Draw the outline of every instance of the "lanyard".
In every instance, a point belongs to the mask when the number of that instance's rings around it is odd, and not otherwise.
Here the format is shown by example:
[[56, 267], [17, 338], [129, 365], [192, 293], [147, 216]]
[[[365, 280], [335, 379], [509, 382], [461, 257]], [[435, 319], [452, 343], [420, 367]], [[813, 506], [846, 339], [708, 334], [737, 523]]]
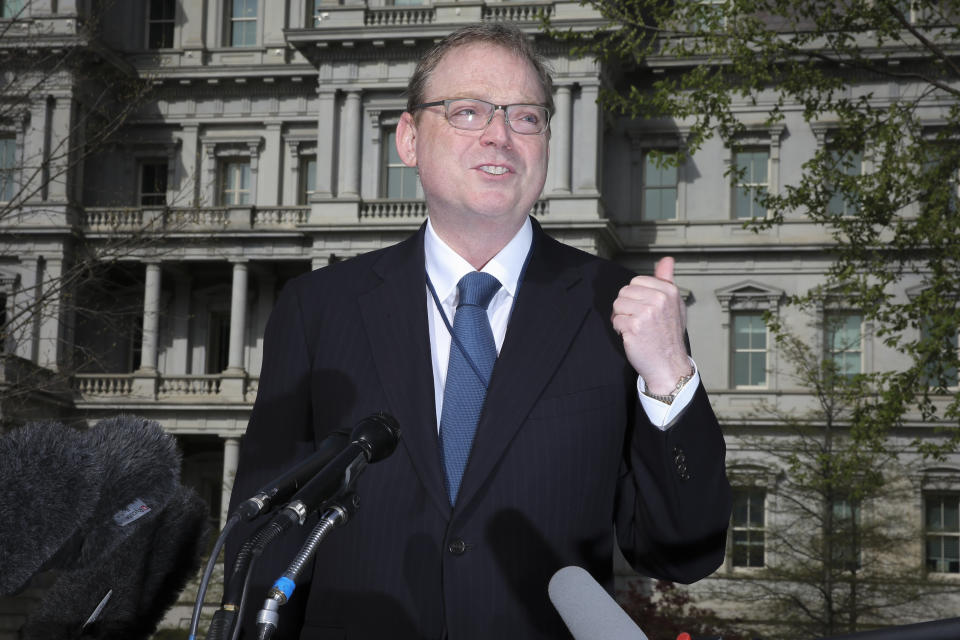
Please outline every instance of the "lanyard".
[[[434, 301], [435, 305], [452, 340], [452, 345], [456, 346], [479, 379], [487, 388], [488, 382], [482, 374], [473, 359], [464, 346], [459, 338], [454, 334], [452, 326], [446, 314], [433, 284], [428, 274], [426, 274], [426, 283]], [[533, 250], [532, 241], [531, 246], [524, 261], [518, 278], [515, 296], [514, 305], [529, 262]]]

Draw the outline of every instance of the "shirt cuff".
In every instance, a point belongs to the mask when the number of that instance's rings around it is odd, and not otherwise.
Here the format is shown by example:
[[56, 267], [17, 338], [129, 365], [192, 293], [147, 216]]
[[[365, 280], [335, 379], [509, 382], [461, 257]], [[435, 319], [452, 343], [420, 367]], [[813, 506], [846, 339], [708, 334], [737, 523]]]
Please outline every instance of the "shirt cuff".
[[672, 403], [668, 405], [644, 394], [646, 384], [642, 377], [638, 376], [637, 387], [639, 400], [650, 422], [659, 429], [665, 431], [671, 424], [674, 419], [679, 416], [691, 401], [700, 382], [699, 372], [695, 363], [692, 358], [688, 358], [694, 370], [693, 375], [680, 390]]

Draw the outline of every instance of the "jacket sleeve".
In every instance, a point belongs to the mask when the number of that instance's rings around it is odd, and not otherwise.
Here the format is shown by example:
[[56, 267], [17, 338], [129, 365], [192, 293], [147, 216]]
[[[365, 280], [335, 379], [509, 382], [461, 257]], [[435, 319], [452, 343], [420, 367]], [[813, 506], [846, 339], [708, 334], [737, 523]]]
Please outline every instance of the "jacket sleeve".
[[720, 427], [701, 383], [690, 403], [669, 428], [663, 431], [650, 424], [640, 406], [635, 407], [633, 427], [628, 431], [618, 488], [615, 522], [618, 542], [625, 557], [638, 572], [661, 579], [689, 584], [705, 577], [717, 569], [723, 561], [731, 507], [731, 495], [725, 469], [725, 444]]

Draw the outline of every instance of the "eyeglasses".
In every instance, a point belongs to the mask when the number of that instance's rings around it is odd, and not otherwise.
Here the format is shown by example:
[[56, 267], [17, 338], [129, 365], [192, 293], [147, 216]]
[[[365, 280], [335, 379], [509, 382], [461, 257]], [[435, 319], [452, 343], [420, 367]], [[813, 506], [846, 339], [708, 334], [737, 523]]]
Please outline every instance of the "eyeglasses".
[[443, 105], [445, 116], [450, 125], [459, 129], [473, 131], [483, 130], [488, 126], [497, 110], [502, 110], [507, 124], [516, 134], [533, 135], [543, 133], [549, 125], [549, 110], [544, 105], [524, 104], [496, 105], [480, 99], [455, 98], [424, 103], [414, 106], [413, 110]]

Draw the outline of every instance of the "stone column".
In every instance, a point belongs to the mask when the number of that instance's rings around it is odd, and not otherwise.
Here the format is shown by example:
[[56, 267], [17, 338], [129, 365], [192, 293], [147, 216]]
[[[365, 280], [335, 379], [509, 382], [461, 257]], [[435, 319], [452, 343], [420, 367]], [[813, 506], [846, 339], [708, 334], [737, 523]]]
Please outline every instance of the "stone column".
[[239, 438], [229, 437], [224, 439], [222, 490], [220, 516], [220, 528], [223, 528], [229, 515], [228, 511], [230, 498], [238, 465], [240, 440]]
[[576, 127], [574, 134], [573, 146], [577, 150], [578, 162], [574, 172], [573, 191], [577, 193], [594, 195], [598, 193], [598, 181], [599, 161], [602, 153], [600, 132], [601, 128], [601, 116], [598, 103], [599, 91], [599, 85], [587, 85], [582, 87]]
[[553, 169], [553, 193], [570, 193], [570, 182], [572, 157], [570, 148], [572, 123], [572, 98], [570, 86], [558, 86], [556, 91], [555, 100], [556, 111], [551, 121], [551, 162]]
[[287, 143], [289, 168], [286, 172], [286, 178], [283, 182], [283, 195], [281, 201], [282, 205], [290, 206], [300, 204], [298, 201], [300, 185], [300, 158], [299, 153], [300, 143], [297, 141], [292, 141], [288, 140]]
[[161, 264], [157, 262], [147, 262], [146, 268], [144, 292], [143, 323], [140, 367], [135, 373], [133, 380], [133, 395], [140, 398], [155, 399], [157, 394], [159, 375], [157, 370], [159, 329], [159, 318], [161, 283]]
[[340, 140], [340, 154], [338, 197], [354, 198], [359, 196], [360, 152], [362, 142], [361, 137], [361, 122], [362, 116], [361, 95], [359, 91], [351, 91], [346, 94], [346, 98], [343, 107], [343, 134]]
[[157, 354], [159, 331], [159, 315], [161, 284], [161, 266], [159, 262], [146, 263], [146, 270], [143, 315], [143, 325], [141, 351], [141, 361], [139, 371], [145, 373], [155, 373], [157, 365]]
[[172, 308], [172, 348], [168, 358], [166, 373], [175, 374], [186, 374], [190, 373], [189, 358], [190, 310], [191, 280], [188, 275], [178, 274], [175, 279], [175, 290]]
[[[71, 291], [56, 291], [57, 283], [62, 281], [62, 261], [58, 259], [43, 260], [42, 270], [38, 275], [41, 280], [39, 291], [42, 301], [36, 312], [40, 315], [38, 338], [38, 352], [37, 365], [52, 370], [59, 370], [61, 348], [63, 341], [63, 296]], [[46, 295], [49, 286], [49, 297]]]
[[246, 330], [247, 289], [248, 281], [248, 265], [244, 262], [234, 262], [233, 267], [229, 346], [228, 368], [227, 372], [231, 374], [244, 374], [244, 346]]
[[36, 363], [38, 354], [38, 343], [42, 280], [43, 258], [32, 258], [23, 260], [23, 269], [20, 273], [20, 282], [15, 294], [13, 308], [16, 321], [12, 323], [14, 332], [13, 339], [15, 346], [14, 351], [16, 355], [26, 360]]
[[174, 161], [172, 168], [174, 172], [174, 177], [171, 183], [173, 195], [168, 204], [172, 206], [197, 206], [200, 202], [202, 195], [199, 187], [202, 182], [198, 157], [200, 140], [199, 139], [199, 126], [195, 124], [185, 124], [179, 138], [181, 142], [179, 149], [179, 162]]
[[336, 113], [336, 93], [329, 90], [318, 90], [319, 104], [317, 118], [317, 138], [316, 189], [315, 193], [318, 197], [329, 198], [333, 196], [333, 170], [336, 156], [333, 144], [335, 139]]

